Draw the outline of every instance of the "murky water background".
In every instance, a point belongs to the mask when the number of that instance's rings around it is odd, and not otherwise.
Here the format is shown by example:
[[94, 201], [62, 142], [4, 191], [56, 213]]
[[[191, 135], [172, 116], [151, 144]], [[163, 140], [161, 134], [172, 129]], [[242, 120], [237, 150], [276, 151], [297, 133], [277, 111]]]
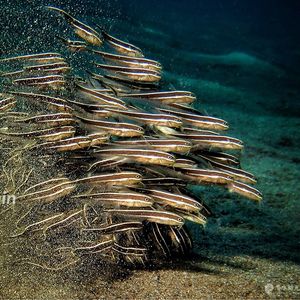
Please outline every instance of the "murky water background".
[[[299, 148], [300, 144], [299, 121], [299, 27], [295, 16], [299, 8], [297, 4], [279, 6], [277, 2], [265, 1], [256, 5], [233, 1], [226, 5], [219, 1], [203, 2], [193, 1], [188, 5], [183, 5], [181, 1], [145, 2], [103, 1], [52, 1], [50, 5], [62, 7], [83, 21], [103, 24], [119, 35], [144, 49], [147, 56], [161, 61], [165, 68], [164, 76], [173, 86], [195, 92], [200, 100], [196, 105], [209, 113], [229, 121], [233, 135], [244, 140], [246, 145], [242, 161], [244, 167], [259, 178], [258, 188], [264, 192], [264, 201], [259, 205], [214, 188], [198, 188], [214, 214], [205, 229], [190, 225], [195, 244], [194, 249], [195, 255], [166, 265], [151, 266], [149, 270], [137, 270], [117, 269], [102, 265], [100, 261], [86, 260], [79, 265], [59, 272], [50, 272], [23, 263], [25, 259], [34, 257], [34, 253], [41, 252], [39, 241], [25, 238], [15, 240], [7, 237], [13, 230], [16, 220], [12, 211], [1, 212], [0, 259], [0, 296], [4, 299], [163, 299], [201, 298], [211, 295], [215, 298], [233, 297], [264, 298], [269, 297], [264, 288], [267, 283], [274, 284], [273, 297], [299, 297], [299, 195]], [[50, 50], [60, 52], [73, 62], [80, 76], [86, 67], [78, 63], [55, 38], [56, 34], [69, 32], [64, 22], [44, 9], [45, 1], [1, 1], [0, 19], [3, 26], [0, 35], [0, 53], [2, 57]], [[33, 170], [36, 183], [48, 175], [39, 173], [39, 166], [32, 157], [25, 156], [6, 166], [18, 180], [18, 175]], [[24, 146], [20, 140], [13, 143], [2, 140], [0, 158], [1, 167], [5, 165], [9, 152]], [[54, 174], [61, 170], [48, 170]], [[290, 284], [291, 290], [283, 289]]]

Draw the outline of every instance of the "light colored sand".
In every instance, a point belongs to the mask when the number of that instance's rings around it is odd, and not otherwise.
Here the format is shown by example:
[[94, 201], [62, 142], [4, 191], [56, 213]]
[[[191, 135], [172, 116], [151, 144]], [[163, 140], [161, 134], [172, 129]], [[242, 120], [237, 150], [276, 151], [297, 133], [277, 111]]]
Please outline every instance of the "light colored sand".
[[270, 299], [265, 290], [266, 284], [272, 284], [274, 288], [270, 295], [274, 298], [296, 298], [300, 296], [299, 285], [300, 267], [294, 265], [271, 260], [248, 257], [212, 257], [208, 256], [200, 259], [190, 261], [179, 264], [173, 263], [171, 268], [167, 268], [160, 270], [135, 271], [129, 276], [120, 276], [116, 279], [105, 281], [98, 274], [97, 270], [85, 270], [85, 273], [72, 270], [54, 273], [38, 270], [33, 267], [14, 267], [14, 272], [7, 273], [5, 277], [1, 276], [1, 288], [0, 295], [1, 299], [135, 299], [231, 299], [235, 298], [252, 299]]

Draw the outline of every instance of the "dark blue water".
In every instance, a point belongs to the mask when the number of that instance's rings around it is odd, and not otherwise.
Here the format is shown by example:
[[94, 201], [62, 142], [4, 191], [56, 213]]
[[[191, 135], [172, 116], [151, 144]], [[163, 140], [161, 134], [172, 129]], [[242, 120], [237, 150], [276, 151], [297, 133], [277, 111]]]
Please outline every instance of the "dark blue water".
[[[234, 49], [247, 50], [268, 60], [276, 63], [285, 65], [298, 71], [298, 65], [300, 60], [297, 51], [299, 47], [300, 29], [299, 23], [300, 5], [298, 1], [195, 1], [161, 1], [156, 0], [152, 1], [120, 1], [122, 9], [127, 15], [137, 19], [139, 23], [146, 19], [155, 22], [162, 22], [175, 32], [183, 47], [209, 52], [218, 49], [220, 53]], [[211, 30], [217, 28], [224, 32], [224, 36], [219, 38], [214, 44], [207, 43], [199, 41], [198, 37], [211, 32]], [[254, 36], [258, 39], [256, 41], [252, 40]]]

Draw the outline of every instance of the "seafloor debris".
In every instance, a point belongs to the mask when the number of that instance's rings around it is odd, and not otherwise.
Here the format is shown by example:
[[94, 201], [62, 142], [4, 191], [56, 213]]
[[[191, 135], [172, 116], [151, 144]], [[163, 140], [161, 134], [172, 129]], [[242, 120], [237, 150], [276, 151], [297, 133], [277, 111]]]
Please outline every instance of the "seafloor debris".
[[[38, 182], [30, 182], [30, 172], [17, 187], [15, 183], [11, 191], [15, 193], [17, 203], [27, 208], [26, 213], [19, 217], [16, 230], [11, 236], [17, 238], [42, 234], [45, 238], [44, 243], [52, 244], [53, 256], [70, 257], [76, 261], [87, 253], [111, 262], [123, 262], [135, 264], [143, 264], [150, 260], [170, 257], [188, 252], [193, 245], [184, 222], [189, 221], [204, 225], [210, 213], [204, 202], [191, 193], [191, 185], [215, 185], [259, 202], [262, 197], [261, 193], [250, 185], [256, 182], [253, 175], [241, 169], [238, 157], [223, 150], [238, 151], [244, 147], [240, 140], [224, 135], [229, 125], [223, 120], [202, 114], [192, 106], [196, 98], [192, 92], [173, 90], [161, 90], [160, 83], [162, 68], [159, 62], [145, 58], [141, 49], [114, 37], [102, 29], [98, 32], [60, 9], [48, 7], [62, 15], [84, 41], [76, 41], [60, 36], [59, 38], [71, 52], [87, 52], [86, 60], [93, 57], [96, 70], [87, 70], [88, 77], [84, 79], [75, 77], [74, 71], [63, 56], [54, 52], [23, 55], [1, 59], [0, 64], [5, 70], [0, 74], [6, 85], [0, 96], [0, 107], [1, 137], [16, 143], [20, 141], [26, 146], [21, 150], [37, 160], [47, 161], [45, 169], [59, 169], [61, 174]], [[7, 190], [14, 176], [8, 174], [6, 185]], [[22, 155], [17, 151], [10, 159]]]

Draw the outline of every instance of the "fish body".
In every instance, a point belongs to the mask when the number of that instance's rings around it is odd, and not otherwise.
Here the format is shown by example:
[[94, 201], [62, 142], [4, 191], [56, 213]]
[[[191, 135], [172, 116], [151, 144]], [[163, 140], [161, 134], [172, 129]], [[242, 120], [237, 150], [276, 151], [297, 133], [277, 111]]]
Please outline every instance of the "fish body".
[[55, 11], [62, 15], [66, 20], [73, 28], [75, 33], [76, 34], [88, 43], [95, 46], [101, 46], [103, 42], [100, 37], [97, 31], [85, 24], [76, 19], [69, 14], [63, 10], [55, 7], [49, 6], [46, 7], [49, 9]]
[[150, 70], [143, 68], [134, 68], [119, 66], [108, 65], [102, 64], [97, 64], [96, 62], [95, 66], [102, 69], [112, 72], [118, 75], [120, 75], [130, 80], [140, 82], [144, 82], [155, 83], [159, 81], [160, 81], [161, 77], [160, 73], [156, 71]]
[[147, 221], [156, 223], [177, 226], [181, 226], [185, 223], [184, 222], [183, 218], [178, 215], [174, 213], [163, 211], [151, 210], [141, 209], [137, 210], [129, 209], [110, 209], [112, 210], [107, 210], [105, 211], [113, 215], [118, 215], [138, 220], [147, 220]]
[[113, 135], [121, 137], [133, 137], [142, 136], [144, 132], [143, 128], [139, 126], [133, 124], [127, 123], [116, 122], [99, 120], [89, 119], [82, 117], [77, 116], [77, 118], [87, 125], [87, 128], [98, 128], [104, 131], [106, 131]]
[[122, 172], [108, 174], [105, 174], [95, 175], [75, 180], [74, 182], [78, 184], [84, 184], [97, 185], [102, 184], [106, 185], [115, 186], [113, 185], [120, 186], [124, 185], [127, 186], [134, 185], [140, 183], [142, 179], [142, 177], [139, 173], [135, 172], [127, 172]]
[[117, 148], [114, 148], [110, 149], [106, 149], [94, 150], [96, 151], [94, 153], [98, 156], [110, 156], [125, 157], [133, 160], [136, 162], [144, 163], [145, 164], [155, 164], [168, 166], [172, 166], [175, 162], [175, 157], [172, 155], [168, 153], [161, 151], [155, 150], [128, 148], [119, 149]]
[[121, 65], [134, 68], [140, 68], [147, 69], [159, 72], [163, 69], [160, 63], [156, 61], [144, 58], [127, 56], [115, 54], [110, 53], [106, 52], [89, 49], [91, 52], [96, 54], [100, 56], [106, 61], [112, 62], [118, 65]]
[[114, 37], [106, 32], [107, 31], [102, 30], [102, 34], [104, 38], [105, 41], [117, 51], [117, 52], [127, 56], [136, 57], [144, 57], [144, 56], [141, 49], [129, 43], [123, 41]]
[[76, 41], [68, 39], [66, 39], [62, 37], [58, 36], [55, 36], [64, 43], [71, 52], [78, 52], [85, 51], [87, 48], [87, 44], [85, 42], [81, 41]]
[[143, 139], [134, 139], [122, 141], [116, 141], [115, 144], [140, 147], [141, 146], [149, 146], [155, 149], [167, 152], [180, 153], [188, 153], [190, 150], [192, 146], [188, 141], [177, 139], [169, 139], [157, 138], [159, 139], [148, 138], [144, 137]]

